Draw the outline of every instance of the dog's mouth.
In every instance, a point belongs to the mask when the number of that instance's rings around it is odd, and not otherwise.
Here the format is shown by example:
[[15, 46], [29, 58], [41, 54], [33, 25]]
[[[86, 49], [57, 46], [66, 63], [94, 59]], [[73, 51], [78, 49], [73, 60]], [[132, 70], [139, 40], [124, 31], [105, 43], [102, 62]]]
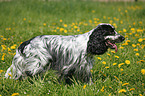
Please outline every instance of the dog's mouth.
[[115, 52], [117, 52], [117, 44], [116, 46], [115, 42], [108, 40], [107, 39], [106, 46], [107, 46], [112, 49], [115, 49]]

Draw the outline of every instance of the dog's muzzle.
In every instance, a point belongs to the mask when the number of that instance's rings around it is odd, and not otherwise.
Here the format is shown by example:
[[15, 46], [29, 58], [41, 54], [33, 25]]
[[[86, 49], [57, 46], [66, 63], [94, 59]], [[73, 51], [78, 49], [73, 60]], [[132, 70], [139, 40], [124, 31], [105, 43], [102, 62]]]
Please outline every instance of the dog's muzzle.
[[126, 39], [122, 36], [123, 35], [117, 34], [113, 36], [112, 35], [110, 36], [106, 36], [105, 38], [106, 42], [106, 46], [107, 46], [112, 49], [115, 49], [115, 52], [117, 52], [117, 45], [114, 43], [120, 43]]

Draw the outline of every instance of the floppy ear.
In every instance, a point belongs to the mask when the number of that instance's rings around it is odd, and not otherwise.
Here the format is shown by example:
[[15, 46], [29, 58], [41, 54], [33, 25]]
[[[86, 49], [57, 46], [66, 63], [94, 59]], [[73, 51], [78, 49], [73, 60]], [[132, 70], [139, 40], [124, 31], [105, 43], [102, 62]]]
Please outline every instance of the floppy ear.
[[106, 52], [108, 48], [105, 43], [105, 40], [103, 35], [105, 30], [105, 28], [104, 30], [105, 26], [107, 27], [108, 25], [104, 25], [102, 26], [103, 25], [99, 25], [95, 28], [97, 29], [94, 29], [94, 30], [90, 36], [89, 39], [87, 47], [87, 52], [95, 55], [100, 55]]

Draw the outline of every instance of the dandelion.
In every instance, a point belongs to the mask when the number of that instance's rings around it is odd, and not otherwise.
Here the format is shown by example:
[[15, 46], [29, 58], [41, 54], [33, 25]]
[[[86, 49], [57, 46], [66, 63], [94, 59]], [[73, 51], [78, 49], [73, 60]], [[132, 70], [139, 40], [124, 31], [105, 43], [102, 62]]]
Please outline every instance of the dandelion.
[[59, 21], [62, 22], [62, 20]]
[[16, 46], [12, 46], [9, 48], [13, 49], [16, 49]]
[[123, 84], [122, 85], [122, 86], [129, 85], [129, 83], [125, 83]]
[[138, 38], [138, 42], [142, 42], [143, 40], [141, 37], [139, 40]]
[[138, 49], [134, 49], [134, 51], [138, 51]]
[[92, 10], [92, 13], [95, 13], [95, 10]]
[[43, 23], [43, 26], [46, 26], [46, 23]]
[[25, 21], [26, 19], [27, 18], [22, 19]]
[[89, 70], [91, 71], [92, 74], [93, 72], [93, 70]]
[[1, 51], [6, 50], [6, 45], [1, 45], [2, 49], [3, 50]]
[[125, 89], [121, 89], [120, 88], [119, 93], [126, 92], [126, 90]]
[[124, 66], [124, 63], [120, 63], [118, 66], [120, 68], [123, 64]]
[[110, 67], [108, 66], [104, 67], [107, 69]]
[[135, 88], [131, 88], [131, 89], [128, 90], [131, 91], [135, 90]]
[[141, 72], [144, 76], [145, 74], [145, 69], [142, 69]]
[[126, 29], [123, 29], [123, 32], [126, 32]]
[[64, 30], [64, 33], [67, 33], [67, 30]]
[[6, 53], [3, 53], [1, 60], [4, 61], [4, 56], [5, 58]]
[[128, 60], [125, 61], [126, 64], [130, 64], [130, 61]]
[[134, 44], [132, 44], [132, 47], [136, 47], [136, 45]]
[[106, 54], [109, 56], [110, 56], [110, 54]]
[[122, 67], [120, 70], [121, 71], [123, 71]]
[[11, 77], [13, 76], [9, 73], [7, 74]]
[[101, 63], [106, 64], [106, 62], [104, 61]]
[[139, 94], [139, 96], [144, 96], [141, 94]]
[[115, 76], [113, 77], [118, 80], [120, 80]]
[[5, 72], [2, 70], [0, 70], [0, 73]]
[[134, 54], [137, 56], [139, 56], [139, 53]]
[[115, 56], [115, 58], [119, 58], [119, 56]]
[[117, 64], [118, 63], [113, 63], [113, 66]]
[[99, 58], [98, 56], [97, 59], [101, 60], [100, 56]]
[[101, 90], [101, 92], [104, 92], [104, 85]]
[[86, 87], [86, 85], [84, 85], [83, 88], [84, 90]]
[[115, 53], [115, 51], [111, 51], [111, 53]]
[[14, 93], [10, 96], [18, 96], [20, 94], [18, 93]]
[[119, 46], [119, 49], [123, 49], [125, 48], [121, 46], [120, 48]]
[[67, 24], [62, 25], [65, 27], [67, 27]]
[[76, 29], [79, 27], [75, 26], [73, 27]]

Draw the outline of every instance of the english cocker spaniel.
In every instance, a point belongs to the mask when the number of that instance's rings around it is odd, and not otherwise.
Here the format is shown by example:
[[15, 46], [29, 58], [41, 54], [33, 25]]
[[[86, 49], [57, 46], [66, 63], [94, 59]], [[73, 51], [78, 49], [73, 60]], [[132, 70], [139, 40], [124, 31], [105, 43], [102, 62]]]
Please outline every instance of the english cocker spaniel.
[[[43, 73], [50, 69], [56, 70], [59, 74], [60, 79], [66, 82], [67, 83], [69, 83], [71, 78], [73, 77], [77, 80], [88, 83], [89, 82], [91, 77], [91, 73], [90, 70], [92, 69], [93, 65], [93, 56], [95, 55], [99, 55], [104, 54], [107, 50], [108, 48], [115, 49], [116, 53], [117, 51], [117, 46], [114, 44], [124, 41], [125, 38], [116, 32], [114, 27], [112, 25], [104, 23], [100, 23], [95, 29], [93, 29], [87, 33], [78, 35], [67, 36], [57, 35], [43, 35], [35, 37], [29, 40], [24, 42], [20, 45], [16, 51], [16, 55], [14, 57], [12, 64], [8, 69], [5, 75], [6, 79], [8, 77], [15, 79], [18, 79], [23, 78], [27, 76], [32, 76], [37, 75], [41, 73]], [[10, 77], [10, 76], [11, 73], [12, 77]]]

